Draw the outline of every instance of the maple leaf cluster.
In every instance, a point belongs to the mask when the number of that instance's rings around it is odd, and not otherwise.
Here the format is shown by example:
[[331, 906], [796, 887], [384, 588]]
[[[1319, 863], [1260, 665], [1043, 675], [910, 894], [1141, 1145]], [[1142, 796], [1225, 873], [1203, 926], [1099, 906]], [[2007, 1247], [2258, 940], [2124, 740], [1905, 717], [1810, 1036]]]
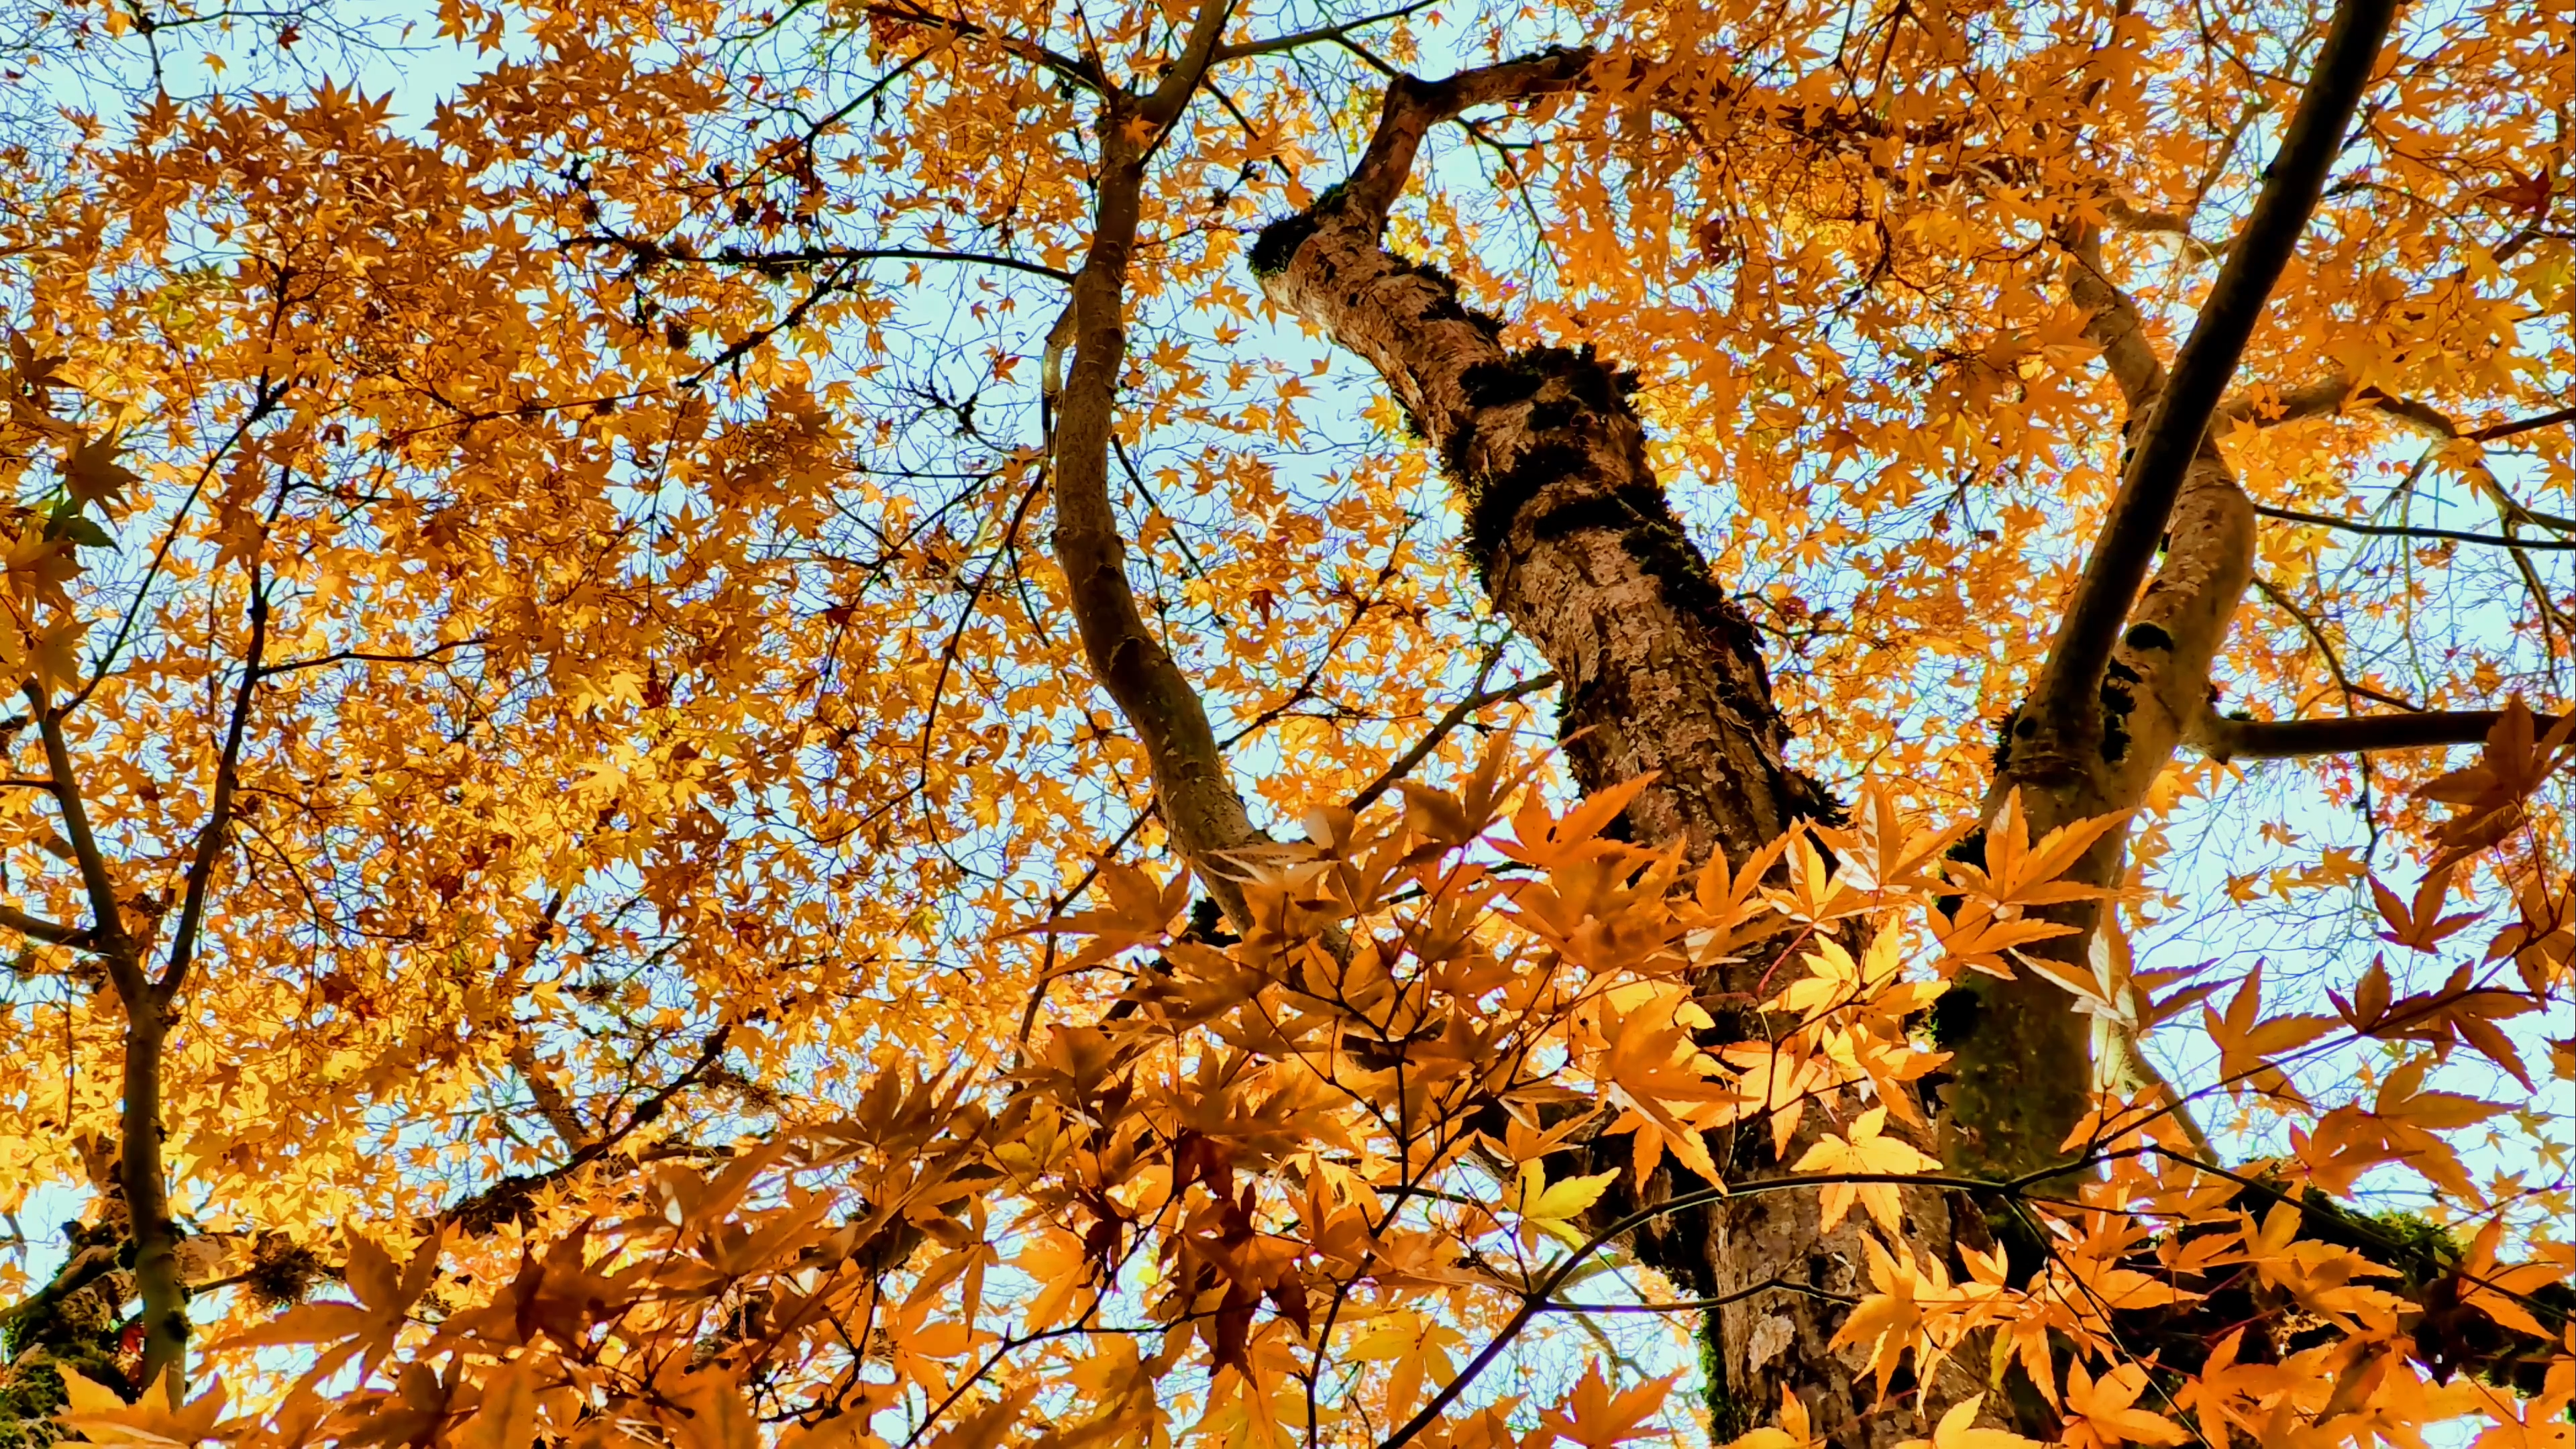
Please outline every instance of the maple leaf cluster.
[[[2411, 1443], [2462, 1419], [2484, 1449], [2564, 1443], [2576, 1377], [2564, 1114], [2576, 924], [2567, 806], [2571, 451], [2565, 35], [2543, 8], [2479, 2], [2397, 45], [2209, 438], [2248, 503], [2251, 625], [2216, 644], [2200, 759], [2130, 761], [2139, 808], [2069, 820], [1997, 782], [2082, 548], [2119, 487], [2136, 362], [2181, 329], [2243, 215], [2316, 26], [2261, 5], [1583, 4], [1295, 14], [1282, 7], [440, 3], [394, 37], [331, 4], [253, 14], [80, 2], [33, 14], [0, 147], [0, 681], [0, 926], [22, 945], [0, 983], [0, 1208], [71, 1196], [81, 1219], [51, 1276], [1, 1262], [0, 1443], [448, 1449], [1149, 1449], [1192, 1444], [1544, 1449], [1678, 1438], [1804, 1449], [1864, 1421], [1880, 1445]], [[1618, 399], [1673, 501], [1588, 500], [1526, 533], [1634, 522], [1709, 537], [1706, 558], [1631, 540], [1701, 633], [1755, 639], [1773, 660], [1747, 727], [1797, 724], [1803, 818], [1742, 849], [1638, 837], [1657, 778], [1590, 790], [1531, 737], [1607, 695], [1512, 637], [1493, 609], [1495, 523], [1399, 378], [1353, 402], [1245, 267], [1354, 202], [1316, 179], [1372, 139], [1364, 97], [1436, 94], [1398, 67], [1513, 50], [1534, 25], [1593, 48], [1541, 53], [1567, 88], [1510, 116], [1460, 111], [1382, 230], [1421, 317], [1516, 349], [1475, 391], [1547, 415]], [[2019, 1145], [2044, 1171], [1974, 1171], [1950, 1069], [1978, 988], [2043, 990], [2100, 1045], [2072, 1135]], [[2261, 791], [2228, 749], [2327, 707], [2372, 727], [2512, 695], [2467, 769], [2418, 751], [2336, 756], [2296, 776], [2371, 832], [2367, 846], [2259, 804], [2277, 859], [2209, 883], [2184, 834]], [[2140, 941], [2155, 921], [2246, 922], [2299, 916], [2376, 959], [2171, 967]], [[1113, 469], [1105, 564], [1065, 553], [1068, 421]], [[1183, 786], [1221, 774], [1249, 839], [1202, 850]], [[1184, 681], [1217, 765], [1197, 776], [1173, 696], [1116, 692], [1142, 666]], [[1846, 1384], [1845, 1402], [1727, 1391], [1792, 1359]], [[1794, 1253], [1718, 1243], [1772, 1208]], [[1085, 602], [1108, 582], [1133, 620], [1104, 634]], [[102, 54], [144, 79], [73, 97]], [[2083, 268], [2128, 309], [2077, 304]]]

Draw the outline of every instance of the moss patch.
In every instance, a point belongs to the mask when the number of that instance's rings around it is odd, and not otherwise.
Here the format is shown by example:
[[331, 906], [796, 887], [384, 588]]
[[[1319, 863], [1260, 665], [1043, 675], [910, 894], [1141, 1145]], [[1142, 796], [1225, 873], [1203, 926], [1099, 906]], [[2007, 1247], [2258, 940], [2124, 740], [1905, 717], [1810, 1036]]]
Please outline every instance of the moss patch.
[[1248, 257], [1250, 269], [1256, 278], [1265, 280], [1285, 272], [1299, 249], [1320, 227], [1310, 210], [1290, 214], [1268, 223], [1257, 235]]

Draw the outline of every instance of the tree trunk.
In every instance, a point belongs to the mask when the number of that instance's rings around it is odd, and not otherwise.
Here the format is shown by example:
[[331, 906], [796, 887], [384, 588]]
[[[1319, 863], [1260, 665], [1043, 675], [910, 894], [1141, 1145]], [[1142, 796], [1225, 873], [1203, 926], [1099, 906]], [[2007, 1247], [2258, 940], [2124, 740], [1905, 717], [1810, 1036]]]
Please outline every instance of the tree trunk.
[[[1625, 814], [1631, 837], [1739, 861], [1830, 801], [1782, 759], [1788, 733], [1772, 701], [1755, 634], [1679, 524], [1645, 458], [1643, 425], [1628, 401], [1629, 379], [1587, 350], [1503, 347], [1500, 322], [1467, 309], [1446, 274], [1387, 252], [1379, 234], [1425, 130], [1473, 105], [1576, 88], [1589, 58], [1555, 53], [1434, 82], [1393, 81], [1374, 143], [1351, 179], [1311, 210], [1268, 227], [1251, 259], [1269, 299], [1369, 361], [1441, 462], [1468, 516], [1466, 543], [1495, 609], [1538, 649], [1565, 683], [1561, 718], [1574, 777], [1587, 792], [1654, 774]], [[1806, 1402], [1818, 1432], [1837, 1446], [1891, 1443], [1916, 1433], [1911, 1414], [1870, 1412], [1879, 1396], [1860, 1349], [1830, 1349], [1841, 1308], [1797, 1289], [1849, 1296], [1869, 1289], [1856, 1224], [1823, 1233], [1814, 1194], [1762, 1194], [1667, 1218], [1630, 1247], [1691, 1297], [1741, 1297], [1709, 1315], [1707, 1365], [1720, 1437], [1770, 1419], [1785, 1388]], [[1909, 1239], [1916, 1250], [1944, 1255], [1952, 1234], [1946, 1203], [1932, 1193], [1908, 1193]], [[1730, 1038], [1755, 1031], [1752, 967], [1708, 985]], [[1750, 1176], [1776, 1170], [1748, 1140], [1731, 1170]], [[1643, 1198], [1699, 1185], [1685, 1176], [1646, 1185]], [[1638, 1202], [1621, 1191], [1602, 1202], [1613, 1217]]]

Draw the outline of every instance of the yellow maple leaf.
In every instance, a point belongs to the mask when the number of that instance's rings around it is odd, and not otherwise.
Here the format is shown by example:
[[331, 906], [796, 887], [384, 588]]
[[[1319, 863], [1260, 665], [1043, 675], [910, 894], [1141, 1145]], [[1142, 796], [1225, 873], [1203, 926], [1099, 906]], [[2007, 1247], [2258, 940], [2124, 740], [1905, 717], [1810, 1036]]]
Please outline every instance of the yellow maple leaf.
[[[1883, 1136], [1887, 1111], [1882, 1106], [1863, 1113], [1853, 1121], [1847, 1137], [1827, 1136], [1810, 1147], [1793, 1166], [1793, 1172], [1821, 1174], [1910, 1175], [1940, 1166], [1937, 1160], [1899, 1139]], [[1899, 1186], [1891, 1182], [1827, 1182], [1822, 1189], [1822, 1226], [1829, 1230], [1842, 1221], [1856, 1198], [1885, 1231], [1896, 1233], [1903, 1227]]]
[[1571, 1226], [1571, 1221], [1592, 1206], [1618, 1175], [1618, 1170], [1548, 1182], [1542, 1162], [1535, 1159], [1522, 1164], [1519, 1175], [1507, 1187], [1497, 1207], [1520, 1218], [1525, 1228], [1535, 1228], [1576, 1246], [1584, 1241], [1584, 1235]]
[[1931, 1438], [1902, 1441], [1897, 1449], [2039, 1449], [2038, 1442], [2007, 1431], [1976, 1426], [1975, 1419], [1984, 1395], [1972, 1396], [1949, 1409], [1938, 1422]]
[[2061, 1442], [2070, 1449], [2106, 1449], [2127, 1442], [2160, 1444], [2181, 1443], [2189, 1436], [2168, 1419], [2133, 1406], [2148, 1384], [2146, 1369], [2133, 1362], [2122, 1363], [2096, 1380], [2078, 1359], [2069, 1363], [2064, 1405], [2070, 1419]]
[[1724, 1449], [1826, 1449], [1825, 1441], [1813, 1434], [1809, 1409], [1793, 1390], [1783, 1387], [1782, 1402], [1776, 1424], [1757, 1428], [1729, 1442]]

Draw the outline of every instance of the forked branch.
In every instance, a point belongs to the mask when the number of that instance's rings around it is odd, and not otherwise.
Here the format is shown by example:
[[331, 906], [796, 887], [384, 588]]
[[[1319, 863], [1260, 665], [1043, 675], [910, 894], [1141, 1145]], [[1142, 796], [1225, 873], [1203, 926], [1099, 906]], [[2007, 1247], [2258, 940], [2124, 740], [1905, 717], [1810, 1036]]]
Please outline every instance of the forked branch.
[[2095, 699], [2117, 640], [2151, 567], [2175, 504], [2265, 303], [2304, 231], [2393, 19], [2398, 0], [2345, 0], [2338, 5], [2318, 60], [2256, 202], [2144, 424], [2133, 436], [2122, 482], [2050, 652], [2039, 699], [2046, 718], [2061, 723], [2082, 718]]

